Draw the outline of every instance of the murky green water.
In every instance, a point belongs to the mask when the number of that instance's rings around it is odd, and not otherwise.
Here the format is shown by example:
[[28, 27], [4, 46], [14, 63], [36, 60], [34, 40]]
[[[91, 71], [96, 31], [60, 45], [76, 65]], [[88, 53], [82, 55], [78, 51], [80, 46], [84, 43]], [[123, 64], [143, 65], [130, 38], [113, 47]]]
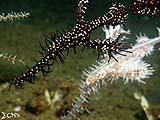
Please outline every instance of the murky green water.
[[[69, 55], [65, 57], [65, 64], [62, 65], [60, 62], [54, 64], [52, 68], [54, 70], [48, 76], [44, 77], [40, 74], [37, 75], [35, 84], [25, 84], [25, 88], [22, 90], [8, 90], [5, 86], [7, 82], [11, 80], [14, 76], [19, 75], [27, 70], [24, 64], [17, 62], [13, 64], [6, 59], [0, 59], [0, 118], [2, 115], [1, 111], [6, 113], [13, 112], [19, 108], [18, 113], [20, 114], [20, 118], [16, 118], [16, 120], [58, 120], [60, 115], [65, 108], [70, 108], [73, 98], [79, 93], [78, 84], [81, 79], [82, 70], [95, 63], [97, 56], [97, 51], [87, 48], [82, 54], [81, 47], [79, 47], [75, 56], [72, 50]], [[0, 52], [7, 52], [13, 55], [17, 55], [17, 59], [21, 59], [29, 66], [35, 65], [34, 59], [40, 60], [41, 56], [37, 51], [40, 47], [38, 41], [44, 42], [43, 35], [52, 32], [56, 32], [56, 30], [62, 30], [62, 28], [66, 30], [68, 25], [74, 26], [76, 19], [76, 0], [9, 0], [0, 0], [0, 13], [7, 13], [13, 11], [17, 12], [22, 11], [30, 12], [31, 16], [25, 19], [12, 22], [0, 22]], [[90, 114], [84, 113], [79, 117], [83, 120], [141, 120], [145, 119], [145, 116], [139, 102], [133, 96], [134, 92], [139, 92], [146, 96], [147, 99], [150, 104], [150, 111], [158, 120], [158, 114], [160, 117], [160, 61], [160, 52], [156, 49], [152, 56], [146, 57], [145, 60], [152, 65], [155, 70], [154, 75], [145, 80], [147, 84], [142, 85], [135, 82], [124, 85], [122, 81], [118, 81], [101, 88], [99, 95], [93, 96], [93, 99], [89, 102], [88, 108], [91, 112]], [[136, 16], [130, 15], [127, 23], [126, 28], [131, 30], [132, 34], [130, 37], [130, 42], [135, 40], [135, 36], [145, 32], [148, 36], [153, 37], [157, 35], [156, 27], [160, 26], [160, 17], [140, 17], [140, 19]], [[104, 14], [107, 9], [109, 1], [103, 0], [100, 1], [94, 0], [89, 8], [87, 15], [87, 19], [93, 19]], [[57, 93], [63, 96], [60, 100], [56, 101], [53, 106], [48, 105], [45, 96], [45, 91], [48, 90], [53, 99]], [[92, 38], [104, 38], [104, 34], [101, 28], [93, 32]], [[155, 47], [158, 48], [159, 44]]]

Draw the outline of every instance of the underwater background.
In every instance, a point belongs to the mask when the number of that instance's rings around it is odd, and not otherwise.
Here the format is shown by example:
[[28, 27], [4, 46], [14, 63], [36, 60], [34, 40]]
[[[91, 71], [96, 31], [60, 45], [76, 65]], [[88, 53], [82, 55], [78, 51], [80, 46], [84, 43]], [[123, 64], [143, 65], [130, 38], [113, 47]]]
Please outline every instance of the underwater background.
[[[2, 116], [1, 112], [18, 112], [21, 117], [13, 119], [20, 120], [59, 120], [63, 111], [70, 108], [74, 98], [79, 92], [79, 83], [81, 79], [82, 71], [89, 66], [96, 63], [97, 57], [97, 53], [95, 50], [87, 48], [81, 53], [82, 47], [77, 47], [77, 54], [70, 52], [68, 56], [65, 57], [65, 64], [61, 64], [60, 62], [55, 63], [52, 68], [53, 72], [50, 73], [45, 77], [40, 74], [37, 75], [35, 84], [27, 84], [26, 82], [24, 89], [20, 90], [11, 89], [11, 90], [4, 86], [13, 78], [18, 75], [27, 70], [26, 66], [18, 61], [14, 64], [5, 59], [0, 58], [0, 117]], [[37, 50], [40, 49], [39, 40], [44, 44], [44, 39], [43, 35], [53, 33], [57, 30], [62, 31], [62, 29], [67, 30], [67, 26], [74, 26], [76, 22], [76, 18], [77, 0], [0, 0], [0, 13], [18, 12], [23, 11], [30, 12], [30, 16], [22, 20], [16, 20], [12, 22], [0, 22], [0, 53], [6, 52], [12, 55], [17, 55], [17, 59], [22, 59], [26, 65], [32, 67], [35, 63], [35, 59], [39, 60], [41, 57]], [[150, 105], [150, 112], [155, 116], [160, 119], [160, 50], [156, 49], [151, 56], [145, 58], [146, 61], [152, 65], [155, 71], [153, 75], [148, 79], [145, 80], [147, 84], [140, 84], [137, 82], [129, 83], [124, 86], [121, 80], [113, 82], [111, 85], [108, 81], [107, 85], [102, 87], [98, 95], [91, 97], [93, 98], [89, 103], [88, 108], [91, 113], [84, 112], [80, 117], [80, 119], [85, 120], [144, 120], [146, 119], [143, 111], [140, 105], [140, 102], [135, 99], [133, 94], [136, 92], [143, 94], [147, 99]], [[135, 43], [136, 36], [140, 33], [145, 34], [151, 38], [157, 36], [156, 27], [160, 27], [160, 17], [149, 17], [143, 16], [139, 18], [137, 15], [131, 14], [125, 26], [128, 29], [130, 29], [132, 34], [128, 37], [130, 38], [127, 42]], [[87, 15], [87, 19], [93, 19], [105, 14], [111, 4], [112, 0], [93, 0], [88, 8]], [[91, 37], [94, 39], [97, 38], [104, 38], [104, 33], [100, 27], [99, 29], [95, 30]], [[54, 104], [48, 105], [46, 98], [46, 93], [49, 93], [51, 98], [55, 99]], [[128, 4], [132, 1], [118, 0], [122, 3]], [[60, 99], [56, 100], [56, 95], [61, 96]], [[159, 44], [154, 48], [158, 48]]]

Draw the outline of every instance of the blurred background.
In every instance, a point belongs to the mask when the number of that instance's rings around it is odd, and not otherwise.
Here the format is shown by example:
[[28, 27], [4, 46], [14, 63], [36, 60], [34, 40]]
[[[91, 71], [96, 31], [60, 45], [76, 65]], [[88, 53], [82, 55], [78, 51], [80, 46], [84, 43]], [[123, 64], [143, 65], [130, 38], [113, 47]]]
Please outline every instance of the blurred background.
[[[20, 120], [59, 120], [64, 111], [70, 109], [73, 99], [79, 92], [79, 83], [81, 79], [82, 71], [89, 66], [96, 63], [97, 57], [97, 53], [95, 50], [86, 48], [83, 53], [81, 52], [82, 48], [80, 47], [77, 48], [77, 54], [74, 54], [72, 50], [70, 51], [69, 55], [65, 57], [65, 64], [61, 64], [60, 62], [55, 63], [52, 68], [53, 72], [49, 73], [46, 77], [42, 76], [41, 73], [37, 74], [36, 80], [35, 84], [25, 84], [25, 88], [21, 90], [8, 89], [6, 86], [9, 81], [16, 76], [27, 70], [24, 64], [28, 65], [30, 67], [34, 65], [36, 60], [40, 60], [41, 56], [37, 50], [40, 49], [39, 42], [40, 40], [44, 44], [44, 39], [43, 35], [53, 33], [57, 30], [62, 31], [62, 29], [67, 30], [67, 26], [74, 26], [76, 22], [76, 16], [77, 0], [0, 0], [0, 13], [21, 12], [21, 11], [30, 12], [30, 16], [22, 20], [16, 20], [12, 22], [0, 22], [0, 53], [7, 53], [17, 57], [15, 58], [23, 61], [23, 63], [16, 61], [15, 64], [6, 59], [0, 58], [0, 117], [2, 116], [1, 112], [15, 112], [19, 113], [21, 117], [15, 119]], [[156, 118], [160, 117], [160, 61], [160, 52], [156, 48], [155, 51], [151, 56], [145, 58], [145, 60], [152, 65], [155, 70], [154, 75], [144, 81], [147, 83], [143, 85], [136, 82], [123, 85], [123, 81], [117, 81], [102, 87], [98, 95], [94, 96], [87, 107], [92, 113], [84, 113], [79, 117], [83, 120], [146, 120], [144, 112], [140, 106], [140, 102], [135, 99], [133, 95], [136, 92], [142, 93], [147, 99], [150, 104], [150, 111]], [[130, 30], [132, 34], [128, 37], [130, 38], [127, 42], [135, 43], [136, 35], [145, 34], [151, 38], [157, 36], [156, 27], [160, 27], [160, 17], [139, 17], [136, 15], [130, 14], [127, 22], [125, 28]], [[93, 19], [105, 14], [112, 2], [111, 0], [93, 0], [88, 8], [86, 19]], [[92, 39], [100, 38], [103, 39], [105, 35], [101, 28], [97, 28], [92, 35]], [[128, 4], [132, 1], [118, 0], [122, 3]], [[52, 100], [52, 104], [50, 104], [49, 100]], [[155, 47], [158, 48], [159, 44]]]

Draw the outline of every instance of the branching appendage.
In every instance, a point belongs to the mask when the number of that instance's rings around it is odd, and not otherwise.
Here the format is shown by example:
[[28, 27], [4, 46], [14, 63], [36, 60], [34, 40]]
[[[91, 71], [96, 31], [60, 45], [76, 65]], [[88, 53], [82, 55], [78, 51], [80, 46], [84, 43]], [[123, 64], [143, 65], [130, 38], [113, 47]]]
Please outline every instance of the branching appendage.
[[76, 52], [76, 47], [81, 45], [85, 47], [89, 47], [98, 50], [98, 54], [100, 52], [108, 51], [109, 55], [109, 58], [114, 58], [112, 53], [117, 54], [119, 50], [123, 50], [122, 45], [122, 44], [116, 41], [111, 41], [103, 42], [99, 40], [95, 40], [91, 41], [90, 39], [90, 35], [94, 29], [95, 29], [100, 26], [107, 24], [115, 25], [124, 23], [127, 19], [127, 13], [125, 7], [121, 4], [115, 4], [110, 8], [108, 13], [102, 17], [99, 18], [95, 20], [89, 21], [85, 21], [84, 18], [89, 0], [79, 0], [77, 14], [77, 23], [73, 29], [69, 28], [67, 32], [63, 34], [59, 33], [60, 34], [53, 34], [49, 37], [45, 37], [46, 43], [47, 48], [43, 47], [40, 43], [40, 45], [44, 52], [40, 52], [42, 55], [42, 59], [34, 66], [20, 76], [19, 76], [15, 78], [11, 81], [10, 87], [11, 87], [13, 83], [16, 88], [23, 88], [24, 82], [26, 82], [33, 83], [35, 74], [41, 71], [42, 71], [43, 75], [48, 75], [46, 74], [50, 72], [50, 66], [51, 66], [50, 62], [57, 61], [58, 58], [62, 63], [64, 63], [63, 56], [63, 52], [67, 50], [67, 54], [69, 53], [69, 49], [73, 47], [75, 54]]
[[88, 4], [89, 4], [89, 0], [79, 0], [78, 2], [77, 17], [77, 21], [76, 25], [72, 29], [68, 27], [68, 32], [63, 33], [65, 34], [59, 33], [53, 34], [52, 33], [50, 37], [45, 36], [45, 42], [47, 47], [43, 47], [40, 43], [41, 49], [42, 47], [43, 52], [40, 51], [41, 55], [42, 53], [42, 58], [36, 65], [32, 67], [27, 71], [20, 76], [17, 77], [12, 80], [11, 81], [10, 87], [14, 84], [16, 88], [22, 88], [24, 83], [24, 82], [28, 82], [33, 83], [35, 74], [41, 71], [42, 71], [43, 75], [47, 75], [50, 71], [50, 66], [53, 64], [51, 63], [58, 60], [58, 59], [63, 63], [64, 63], [63, 56], [63, 52], [66, 51], [68, 55], [70, 48], [74, 49], [75, 54], [76, 52], [76, 47], [81, 45], [81, 46], [93, 48], [97, 50], [99, 54], [99, 52], [107, 52], [109, 56], [109, 60], [112, 58], [114, 58], [114, 54], [119, 54], [120, 51], [124, 51], [126, 48], [118, 39], [114, 41], [112, 40], [104, 41], [106, 42], [99, 40], [90, 40], [90, 35], [95, 28], [105, 25], [122, 25], [128, 18], [128, 13], [131, 12], [141, 15], [155, 15], [159, 14], [160, 4], [159, 0], [134, 0], [133, 4], [129, 6], [123, 6], [125, 5], [119, 3], [115, 3], [110, 7], [108, 12], [103, 16], [97, 19], [89, 21], [84, 20]]
[[[47, 47], [43, 47], [40, 43], [41, 49], [42, 47], [43, 52], [39, 51], [42, 55], [42, 59], [34, 66], [30, 68], [24, 73], [20, 76], [17, 77], [12, 80], [11, 81], [10, 87], [14, 84], [16, 88], [22, 88], [24, 84], [24, 82], [28, 82], [33, 83], [35, 74], [41, 71], [42, 71], [43, 75], [47, 75], [50, 71], [50, 66], [54, 63], [51, 63], [58, 60], [58, 59], [63, 63], [64, 63], [63, 56], [63, 52], [67, 50], [67, 54], [69, 53], [69, 49], [73, 47], [75, 54], [76, 52], [76, 47], [81, 45], [85, 47], [95, 48], [98, 52], [107, 52], [109, 56], [109, 59], [114, 58], [114, 54], [119, 54], [119, 52], [124, 50], [127, 48], [117, 39], [116, 41], [110, 40], [103, 42], [105, 41], [95, 40], [90, 40], [90, 35], [94, 29], [95, 29], [106, 24], [116, 26], [114, 25], [123, 24], [128, 18], [128, 12], [133, 12], [141, 15], [145, 14], [146, 15], [153, 15], [158, 14], [159, 10], [159, 0], [157, 2], [152, 0], [153, 1], [146, 2], [139, 0], [135, 0], [132, 5], [128, 6], [130, 7], [125, 7], [125, 6], [119, 3], [115, 3], [110, 7], [108, 12], [104, 16], [100, 17], [97, 19], [89, 21], [84, 20], [88, 4], [89, 4], [89, 0], [79, 0], [78, 2], [77, 17], [77, 24], [72, 29], [68, 27], [68, 32], [63, 33], [65, 34], [59, 33], [53, 34], [52, 33], [50, 37], [46, 36], [45, 37], [45, 42]], [[137, 6], [143, 6], [144, 2], [146, 6], [147, 4], [147, 10], [149, 11], [142, 12], [142, 9], [146, 9], [146, 7], [142, 8], [143, 7], [140, 7], [136, 9]]]
[[133, 12], [134, 13], [138, 14], [139, 15], [148, 15], [152, 16], [155, 15], [159, 15], [160, 13], [160, 0], [135, 0], [132, 2], [134, 3], [129, 6], [129, 10]]
[[86, 21], [84, 19], [86, 12], [89, 2], [89, 0], [78, 0], [78, 4], [77, 15], [77, 23], [81, 24]]
[[128, 11], [127, 6], [126, 8], [123, 4], [119, 3], [114, 3], [109, 9], [108, 14], [107, 12], [104, 16], [100, 17], [99, 18], [94, 20], [90, 22], [90, 24], [92, 27], [92, 29], [94, 29], [100, 26], [103, 26], [104, 24], [111, 25], [115, 26], [119, 24], [124, 24], [124, 22], [126, 22], [128, 18]]
[[[154, 46], [158, 43], [160, 43], [160, 32], [159, 28], [157, 28], [158, 32], [159, 35], [156, 37], [151, 39], [145, 35], [144, 36], [140, 35], [137, 39], [137, 43], [130, 49], [128, 49], [128, 51], [132, 51], [132, 54], [128, 54], [125, 56], [120, 55], [116, 55], [117, 60], [118, 58], [118, 62], [117, 62], [112, 59], [108, 64], [108, 56], [102, 56], [101, 60], [97, 61], [97, 64], [90, 67], [84, 71], [83, 72], [82, 79], [79, 84], [79, 93], [74, 99], [71, 105], [73, 107], [70, 107], [62, 112], [61, 119], [64, 120], [75, 120], [75, 119], [79, 120], [81, 115], [85, 112], [91, 113], [91, 111], [87, 109], [87, 104], [90, 103], [90, 99], [92, 101], [94, 100], [90, 97], [93, 96], [100, 95], [99, 92], [101, 88], [101, 86], [104, 86], [109, 82], [117, 81], [122, 80], [124, 81], [124, 84], [135, 81], [139, 83], [139, 84], [143, 84], [147, 83], [144, 80], [154, 74], [154, 70], [151, 65], [144, 61], [143, 58], [152, 55], [152, 54], [154, 50]], [[131, 32], [126, 31], [122, 28], [119, 28], [119, 25], [113, 28], [113, 29], [109, 27], [109, 29], [104, 28], [104, 30], [106, 34], [106, 38], [110, 37], [115, 40], [120, 33], [123, 37], [122, 38], [126, 39], [125, 35], [129, 34]], [[122, 55], [125, 52], [121, 52]], [[106, 39], [103, 40], [106, 41]], [[118, 79], [121, 78], [123, 79]]]
[[18, 13], [14, 12], [12, 12], [10, 13], [5, 14], [5, 13], [0, 14], [0, 22], [10, 22], [8, 21], [13, 22], [15, 20], [23, 19], [29, 17], [30, 15], [30, 13], [28, 12], [20, 12]]

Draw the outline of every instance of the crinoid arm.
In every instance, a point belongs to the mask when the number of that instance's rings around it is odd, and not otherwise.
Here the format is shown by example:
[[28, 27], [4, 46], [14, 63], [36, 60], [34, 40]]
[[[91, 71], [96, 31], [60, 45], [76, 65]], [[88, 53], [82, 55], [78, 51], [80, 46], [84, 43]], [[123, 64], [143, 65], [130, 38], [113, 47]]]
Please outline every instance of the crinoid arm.
[[110, 25], [115, 26], [120, 24], [120, 25], [125, 23], [127, 21], [128, 17], [128, 13], [127, 6], [126, 8], [123, 4], [119, 3], [114, 3], [109, 9], [109, 11], [103, 16], [96, 19], [92, 21], [90, 21], [90, 27], [91, 25], [93, 30], [94, 29], [100, 26], [106, 25]]
[[132, 12], [137, 14], [140, 15], [148, 15], [152, 16], [156, 15], [160, 15], [160, 0], [133, 0], [133, 2], [130, 6], [129, 8], [131, 12], [132, 10]]
[[35, 74], [41, 71], [42, 71], [43, 75], [47, 75], [50, 71], [50, 66], [54, 64], [50, 64], [50, 62], [53, 62], [58, 60], [59, 59], [61, 63], [64, 63], [63, 55], [63, 51], [69, 53], [69, 49], [73, 49], [75, 54], [76, 52], [76, 47], [79, 46], [87, 47], [96, 49], [98, 52], [98, 57], [100, 52], [104, 52], [108, 51], [109, 59], [114, 58], [114, 54], [118, 54], [120, 50], [125, 49], [123, 48], [122, 47], [122, 43], [121, 43], [117, 41], [110, 40], [106, 41], [96, 40], [90, 40], [90, 35], [93, 31], [95, 29], [106, 24], [116, 25], [119, 24], [123, 24], [127, 19], [128, 14], [125, 6], [119, 3], [116, 3], [110, 8], [108, 13], [102, 17], [100, 17], [97, 19], [89, 21], [87, 21], [84, 19], [89, 1], [90, 0], [79, 0], [78, 3], [77, 17], [77, 21], [76, 25], [72, 28], [68, 28], [68, 32], [63, 33], [59, 32], [55, 33], [56, 34], [51, 34], [51, 36], [44, 36], [46, 45], [44, 47], [40, 42], [41, 50], [42, 48], [41, 52], [39, 49], [39, 52], [42, 56], [41, 60], [37, 61], [37, 62], [33, 67], [29, 68], [26, 72], [19, 76], [11, 80], [11, 87], [13, 83], [14, 84], [16, 88], [22, 88], [25, 82], [28, 82], [33, 83]]
[[[34, 78], [36, 73], [39, 73], [37, 72], [42, 71], [43, 75], [45, 75], [50, 72], [50, 56], [46, 56], [38, 62], [37, 63], [35, 66], [31, 67], [32, 68], [27, 67], [28, 69], [26, 72], [21, 74], [20, 76], [16, 77], [10, 81], [10, 85], [9, 88], [13, 87], [11, 86], [14, 85], [15, 87], [16, 88], [23, 88], [24, 86], [24, 84], [25, 82], [34, 83], [35, 78], [34, 80]], [[47, 69], [46, 67], [47, 65]]]
[[82, 23], [86, 20], [84, 20], [87, 8], [90, 0], [78, 0], [78, 4], [77, 15], [77, 21], [78, 23]]
[[[94, 40], [91, 40], [86, 43], [82, 43], [91, 48], [92, 48], [96, 49], [98, 53], [98, 60], [99, 58], [100, 52], [105, 53], [107, 52], [108, 56], [108, 61], [110, 61], [110, 59], [116, 59], [114, 60], [118, 61], [114, 56], [114, 55], [119, 54], [120, 54], [121, 51], [124, 51], [125, 52], [125, 50], [131, 47], [129, 44], [125, 44], [120, 41], [119, 42], [119, 37], [115, 40], [110, 39], [112, 38], [104, 40], [103, 41], [98, 39]], [[126, 53], [127, 52], [129, 51], [126, 51]]]

